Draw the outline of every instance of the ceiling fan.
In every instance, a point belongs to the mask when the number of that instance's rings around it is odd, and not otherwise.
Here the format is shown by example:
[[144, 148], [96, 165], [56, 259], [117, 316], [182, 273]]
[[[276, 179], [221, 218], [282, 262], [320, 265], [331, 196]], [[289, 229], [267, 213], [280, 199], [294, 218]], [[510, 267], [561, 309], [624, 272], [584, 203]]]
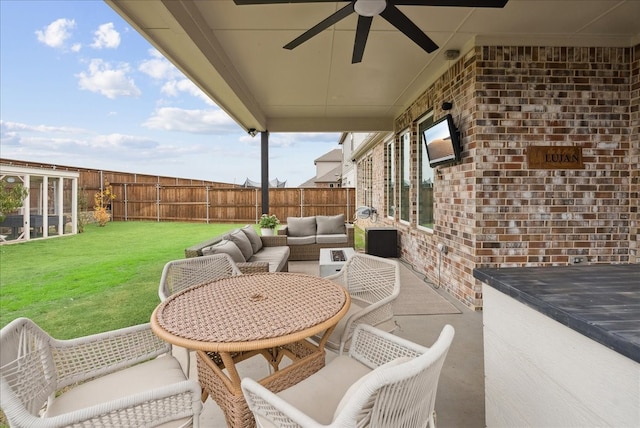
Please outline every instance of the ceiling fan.
[[[341, 0], [349, 3], [283, 47], [292, 50], [321, 32], [355, 12], [358, 16], [358, 21], [352, 58], [352, 64], [361, 62], [372, 21], [374, 17], [379, 15], [403, 33], [429, 54], [438, 49], [438, 45], [432, 40], [400, 10], [395, 6], [433, 6], [503, 8], [509, 0]], [[237, 5], [266, 4], [299, 3], [334, 2], [337, 0], [234, 0]]]

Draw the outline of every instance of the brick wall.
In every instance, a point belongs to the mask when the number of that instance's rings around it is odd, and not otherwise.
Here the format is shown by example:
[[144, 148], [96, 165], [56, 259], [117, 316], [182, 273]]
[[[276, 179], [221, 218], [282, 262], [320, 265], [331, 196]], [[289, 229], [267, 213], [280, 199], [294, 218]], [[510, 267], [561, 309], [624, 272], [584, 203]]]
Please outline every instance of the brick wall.
[[630, 238], [630, 262], [635, 263], [640, 263], [640, 215], [639, 211], [640, 189], [640, 45], [636, 45], [633, 50], [633, 56], [631, 66], [631, 104], [630, 108], [631, 122], [631, 184], [630, 193], [632, 202], [630, 206], [631, 211]]
[[[432, 107], [437, 120], [443, 113], [439, 107], [443, 101], [453, 101], [454, 107], [451, 112], [463, 136], [463, 162], [438, 169], [435, 186], [436, 222], [433, 233], [424, 232], [409, 224], [386, 222], [400, 229], [402, 257], [471, 308], [482, 307], [481, 285], [471, 275], [475, 267], [565, 265], [580, 259], [582, 263], [624, 263], [637, 261], [638, 221], [638, 179], [639, 68], [639, 48], [503, 47], [477, 47], [460, 59], [407, 109], [396, 121], [396, 132], [411, 127], [413, 139], [413, 157], [417, 149], [416, 120]], [[544, 170], [528, 168], [526, 148], [537, 145], [581, 147], [585, 169]], [[374, 170], [384, 170], [384, 148], [373, 150]], [[434, 247], [441, 242], [450, 248], [449, 254], [440, 258]], [[412, 222], [415, 218], [415, 189], [412, 190]]]

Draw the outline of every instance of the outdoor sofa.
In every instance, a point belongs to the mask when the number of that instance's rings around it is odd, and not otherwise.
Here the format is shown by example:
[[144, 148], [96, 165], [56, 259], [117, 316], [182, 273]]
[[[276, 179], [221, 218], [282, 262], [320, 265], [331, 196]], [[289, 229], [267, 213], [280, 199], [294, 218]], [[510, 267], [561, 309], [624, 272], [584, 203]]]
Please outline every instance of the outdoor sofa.
[[236, 229], [228, 233], [218, 236], [185, 249], [185, 258], [222, 253], [228, 254], [243, 273], [266, 272], [287, 272], [290, 253], [285, 236], [260, 236], [252, 225], [247, 225], [240, 229]]
[[288, 245], [291, 251], [289, 259], [294, 261], [307, 260], [319, 260], [321, 248], [354, 248], [354, 228], [352, 224], [346, 223], [344, 214], [331, 216], [324, 216], [288, 217], [286, 223], [278, 231], [278, 236], [286, 236], [286, 245]]

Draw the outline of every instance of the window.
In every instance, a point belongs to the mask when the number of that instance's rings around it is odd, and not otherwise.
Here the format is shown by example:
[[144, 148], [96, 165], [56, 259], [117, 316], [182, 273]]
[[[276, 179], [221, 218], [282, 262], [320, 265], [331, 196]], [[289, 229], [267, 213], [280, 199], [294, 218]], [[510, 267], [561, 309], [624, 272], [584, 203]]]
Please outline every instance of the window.
[[359, 205], [373, 207], [373, 161], [371, 156], [366, 156], [358, 165], [358, 189], [360, 189], [358, 198], [359, 202]]
[[426, 145], [423, 139], [423, 131], [428, 128], [433, 124], [433, 111], [429, 111], [418, 123], [418, 138], [419, 144], [417, 160], [417, 181], [416, 185], [417, 191], [417, 226], [426, 228], [433, 229], [434, 219], [434, 204], [433, 200], [434, 170], [429, 166], [429, 162], [426, 150]]
[[390, 141], [386, 147], [387, 175], [386, 186], [387, 216], [391, 217], [395, 217], [395, 185], [396, 177], [395, 154], [395, 141]]
[[411, 148], [410, 133], [408, 129], [406, 132], [400, 135], [400, 157], [401, 155], [400, 164], [400, 219], [408, 222], [410, 214], [410, 160]]

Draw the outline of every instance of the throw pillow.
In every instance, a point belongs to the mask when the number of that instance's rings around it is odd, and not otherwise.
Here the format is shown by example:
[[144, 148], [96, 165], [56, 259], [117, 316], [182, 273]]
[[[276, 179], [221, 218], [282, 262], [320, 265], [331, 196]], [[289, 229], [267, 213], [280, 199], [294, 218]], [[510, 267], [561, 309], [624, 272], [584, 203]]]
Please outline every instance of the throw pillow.
[[316, 235], [316, 219], [314, 215], [309, 217], [288, 217], [287, 220], [288, 235], [293, 237], [312, 236]]
[[251, 243], [253, 254], [257, 253], [263, 246], [262, 241], [260, 237], [252, 225], [247, 225], [241, 229], [245, 234], [248, 238]]
[[345, 219], [344, 214], [341, 214], [333, 216], [316, 216], [317, 230], [317, 235], [322, 235], [345, 234]]
[[247, 262], [240, 250], [236, 244], [230, 241], [226, 240], [222, 240], [216, 244], [202, 249], [202, 253], [204, 256], [222, 253], [228, 254], [232, 258], [234, 262], [238, 263], [242, 263]]
[[252, 245], [248, 238], [246, 234], [239, 229], [237, 229], [232, 232], [224, 237], [224, 238], [229, 240], [235, 243], [238, 247], [247, 261], [251, 258], [253, 254], [253, 250]]

